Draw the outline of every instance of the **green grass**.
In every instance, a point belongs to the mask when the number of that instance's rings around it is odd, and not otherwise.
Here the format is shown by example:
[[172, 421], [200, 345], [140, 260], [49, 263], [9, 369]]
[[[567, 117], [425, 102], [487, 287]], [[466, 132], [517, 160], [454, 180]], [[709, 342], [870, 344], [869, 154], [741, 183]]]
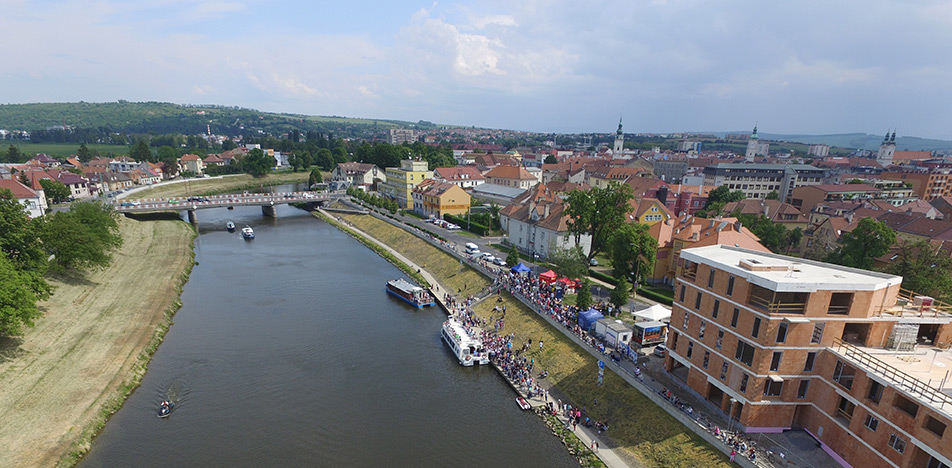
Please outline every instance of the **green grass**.
[[283, 172], [271, 174], [260, 178], [255, 178], [249, 175], [245, 174], [215, 178], [191, 179], [186, 183], [165, 184], [152, 187], [133, 194], [129, 197], [135, 199], [179, 197], [189, 195], [203, 196], [239, 192], [247, 190], [256, 192], [263, 189], [266, 193], [274, 185], [278, 185], [304, 182], [308, 180], [309, 173], [305, 172], [291, 173]]
[[[39, 153], [43, 153], [58, 159], [64, 159], [79, 152], [80, 143], [37, 143], [17, 141], [2, 141], [0, 144], [0, 150], [5, 151], [12, 145], [16, 147], [23, 153], [32, 157]], [[101, 155], [112, 154], [117, 156], [129, 154], [130, 146], [120, 145], [88, 144], [87, 147], [91, 150], [98, 151]]]

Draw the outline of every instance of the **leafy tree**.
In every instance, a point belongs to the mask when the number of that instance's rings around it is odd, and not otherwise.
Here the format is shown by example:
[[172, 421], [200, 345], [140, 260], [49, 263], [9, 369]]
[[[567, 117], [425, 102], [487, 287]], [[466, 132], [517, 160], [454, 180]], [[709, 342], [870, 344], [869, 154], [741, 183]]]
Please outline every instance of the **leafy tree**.
[[21, 152], [19, 148], [11, 144], [8, 149], [3, 159], [3, 162], [10, 163], [16, 163], [25, 161], [25, 157]]
[[765, 197], [765, 199], [770, 200], [779, 200], [779, 193], [775, 190], [770, 191]]
[[313, 157], [309, 151], [304, 151], [299, 155], [301, 166], [305, 171], [309, 169], [313, 164]]
[[731, 191], [725, 184], [716, 188], [709, 193], [707, 201], [704, 208], [697, 213], [697, 217], [713, 217], [722, 215], [723, 207], [728, 203], [740, 201], [746, 198], [741, 190]]
[[547, 155], [543, 162], [545, 164], [556, 164], [559, 162], [558, 161], [556, 157], [552, 155]]
[[591, 281], [587, 278], [583, 278], [577, 290], [576, 305], [580, 310], [587, 310], [592, 305], [591, 286]]
[[272, 172], [274, 165], [274, 159], [267, 155], [260, 149], [256, 148], [248, 152], [248, 154], [243, 158], [242, 165], [244, 171], [256, 177], [260, 177], [269, 173]]
[[141, 162], [146, 161], [155, 161], [154, 157], [148, 145], [144, 139], [139, 139], [130, 151], [130, 157], [137, 161]]
[[864, 184], [864, 181], [860, 179], [856, 178], [855, 178], [848, 181], [847, 184]]
[[222, 151], [229, 151], [235, 149], [238, 145], [233, 141], [229, 139], [227, 139], [222, 142]]
[[296, 153], [292, 153], [288, 158], [288, 163], [291, 167], [293, 172], [297, 172], [300, 167], [302, 166], [302, 162], [300, 157]]
[[85, 163], [91, 160], [94, 156], [93, 152], [89, 149], [85, 143], [82, 143], [79, 148], [77, 154], [78, 159], [82, 162]]
[[38, 296], [32, 286], [35, 280], [29, 273], [18, 270], [14, 264], [7, 258], [0, 255], [0, 278], [4, 278], [0, 283], [0, 335], [14, 336], [22, 334], [23, 326], [30, 327], [41, 314], [37, 304]]
[[949, 253], [935, 247], [927, 240], [918, 240], [916, 241], [901, 241], [895, 259], [885, 267], [884, 272], [901, 276], [903, 277], [902, 286], [919, 294], [927, 295], [948, 302], [952, 299], [952, 258], [950, 258]]
[[120, 234], [116, 214], [110, 206], [93, 202], [82, 202], [73, 204], [68, 212], [57, 212], [44, 218], [40, 230], [40, 236], [44, 250], [52, 257], [51, 266], [56, 270], [99, 268], [105, 268], [111, 263], [111, 253], [122, 244], [122, 238]]
[[553, 264], [553, 270], [560, 275], [570, 278], [583, 278], [587, 276], [588, 272], [588, 259], [585, 255], [581, 246], [576, 245], [571, 247], [555, 247], [550, 249], [548, 255], [547, 260]]
[[335, 164], [333, 155], [330, 150], [323, 148], [318, 151], [316, 156], [314, 159], [314, 164], [318, 165], [322, 169], [326, 171], [330, 171], [334, 168]]
[[315, 168], [310, 171], [308, 185], [312, 186], [316, 184], [323, 183], [323, 176], [319, 168]]
[[625, 219], [631, 208], [629, 203], [632, 198], [632, 192], [630, 186], [623, 184], [611, 183], [607, 187], [601, 188], [595, 187], [588, 191], [574, 190], [569, 194], [566, 200], [568, 205], [563, 211], [569, 218], [568, 225], [570, 233], [575, 236], [575, 241], [577, 245], [582, 235], [588, 233], [591, 237], [591, 246], [588, 258], [592, 258], [604, 249], [611, 234], [625, 224]]
[[777, 253], [789, 253], [790, 250], [798, 246], [802, 238], [802, 231], [799, 227], [792, 230], [786, 229], [782, 224], [774, 222], [762, 214], [743, 213], [739, 213], [735, 215], [743, 224], [747, 228], [759, 238], [761, 243], [771, 251]]
[[831, 263], [868, 270], [872, 269], [873, 259], [883, 255], [887, 252], [890, 246], [896, 242], [896, 233], [884, 223], [873, 218], [862, 218], [852, 232], [842, 234], [839, 246], [827, 257], [826, 261]]
[[643, 282], [653, 270], [657, 253], [657, 240], [649, 234], [649, 225], [625, 223], [622, 227], [615, 231], [609, 239], [608, 250], [616, 278], [630, 278], [637, 284]]
[[516, 266], [520, 261], [518, 252], [514, 244], [510, 249], [507, 255], [506, 260], [506, 264], [511, 267]]
[[40, 179], [40, 184], [43, 188], [48, 205], [52, 205], [57, 203], [61, 203], [71, 196], [71, 191], [66, 185], [58, 181], [50, 179]]
[[619, 308], [628, 303], [631, 286], [624, 278], [616, 278], [617, 282], [615, 288], [611, 291], [609, 299], [610, 303]]

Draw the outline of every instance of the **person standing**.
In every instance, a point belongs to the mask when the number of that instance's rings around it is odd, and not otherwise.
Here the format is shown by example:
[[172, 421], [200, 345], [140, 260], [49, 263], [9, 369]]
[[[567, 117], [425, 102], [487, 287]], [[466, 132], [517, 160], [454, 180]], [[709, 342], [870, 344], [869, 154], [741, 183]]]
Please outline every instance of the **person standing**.
[[736, 450], [732, 450], [730, 454], [729, 462], [733, 462], [736, 455]]

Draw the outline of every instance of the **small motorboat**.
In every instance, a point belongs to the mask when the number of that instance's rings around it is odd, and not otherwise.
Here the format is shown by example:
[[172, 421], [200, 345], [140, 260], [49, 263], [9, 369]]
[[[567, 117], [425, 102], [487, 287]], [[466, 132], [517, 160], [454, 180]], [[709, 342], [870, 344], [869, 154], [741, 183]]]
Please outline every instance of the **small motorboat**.
[[233, 232], [236, 230], [236, 226], [235, 225], [232, 221], [228, 221], [226, 224], [226, 228], [229, 232]]
[[168, 417], [171, 413], [172, 409], [174, 405], [170, 400], [165, 400], [160, 403], [158, 410], [158, 418], [164, 418]]
[[527, 410], [531, 409], [531, 405], [522, 397], [516, 397], [516, 401], [519, 407], [523, 410]]
[[254, 239], [255, 235], [253, 230], [249, 225], [241, 229], [241, 234], [243, 238], [248, 239]]

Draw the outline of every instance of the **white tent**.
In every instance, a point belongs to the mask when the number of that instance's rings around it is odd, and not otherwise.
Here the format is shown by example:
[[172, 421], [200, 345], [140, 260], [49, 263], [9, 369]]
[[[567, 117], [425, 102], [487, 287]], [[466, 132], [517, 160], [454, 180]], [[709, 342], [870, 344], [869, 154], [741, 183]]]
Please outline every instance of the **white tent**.
[[666, 322], [670, 321], [671, 314], [671, 310], [670, 308], [660, 304], [655, 304], [655, 305], [633, 313], [636, 321], [661, 321]]

